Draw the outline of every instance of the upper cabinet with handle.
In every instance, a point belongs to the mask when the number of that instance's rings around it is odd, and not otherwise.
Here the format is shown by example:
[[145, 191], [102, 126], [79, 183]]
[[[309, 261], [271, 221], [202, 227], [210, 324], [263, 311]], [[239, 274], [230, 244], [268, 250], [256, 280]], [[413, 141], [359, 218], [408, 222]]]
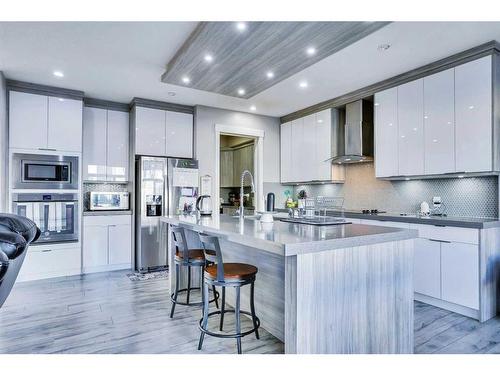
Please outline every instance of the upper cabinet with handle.
[[82, 111], [83, 105], [82, 100], [68, 99], [22, 92], [10, 91], [9, 96], [9, 148], [40, 150], [47, 150], [73, 152], [82, 152]]
[[134, 120], [135, 126], [135, 153], [139, 155], [164, 156], [174, 157], [193, 158], [193, 114], [168, 111], [160, 109], [135, 106], [135, 116]]
[[[497, 101], [493, 100], [493, 94], [499, 90], [493, 86], [493, 77], [499, 63], [497, 57], [487, 56], [375, 94], [376, 113], [375, 122], [375, 160], [376, 176], [386, 178], [408, 176], [439, 176], [443, 174], [478, 173], [495, 173], [499, 171], [499, 154], [497, 150], [500, 134], [496, 129], [499, 116], [495, 115], [500, 109], [495, 107]], [[397, 107], [397, 115], [393, 114]], [[397, 149], [397, 158], [394, 157]]]

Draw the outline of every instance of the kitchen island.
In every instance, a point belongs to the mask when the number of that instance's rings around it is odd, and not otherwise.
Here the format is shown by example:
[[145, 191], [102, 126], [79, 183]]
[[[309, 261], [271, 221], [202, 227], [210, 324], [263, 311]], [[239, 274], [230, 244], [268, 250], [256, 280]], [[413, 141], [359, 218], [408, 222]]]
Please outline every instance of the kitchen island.
[[[166, 224], [182, 226], [186, 229], [189, 247], [200, 247], [197, 233], [202, 233], [219, 236], [225, 262], [239, 262], [253, 264], [259, 269], [255, 286], [256, 308], [262, 327], [285, 343], [285, 353], [413, 353], [413, 239], [417, 237], [417, 231], [404, 229], [356, 224], [320, 226], [287, 223], [276, 220], [272, 224], [263, 223], [253, 218], [240, 219], [225, 215], [215, 215], [209, 217], [183, 216], [166, 216], [161, 219]], [[248, 309], [248, 290], [242, 289], [242, 309]], [[172, 241], [168, 241], [169, 263], [173, 264], [175, 249], [171, 248]], [[234, 298], [228, 289], [226, 300], [231, 305]], [[200, 276], [192, 274], [194, 285]], [[172, 291], [175, 277], [170, 277]], [[181, 283], [187, 283], [184, 274]]]

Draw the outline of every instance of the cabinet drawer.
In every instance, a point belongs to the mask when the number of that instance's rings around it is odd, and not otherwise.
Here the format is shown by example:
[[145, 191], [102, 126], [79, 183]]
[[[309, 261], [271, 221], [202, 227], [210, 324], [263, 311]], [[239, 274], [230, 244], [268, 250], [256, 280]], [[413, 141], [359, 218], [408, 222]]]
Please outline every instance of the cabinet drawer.
[[84, 216], [84, 226], [98, 226], [119, 225], [131, 225], [131, 215], [104, 215], [102, 216]]
[[382, 226], [400, 228], [405, 229], [409, 229], [409, 224], [407, 223], [390, 221], [376, 220], [361, 219], [360, 222], [362, 224], [371, 225]]
[[33, 280], [47, 278], [79, 274], [81, 270], [81, 253], [80, 248], [63, 248], [49, 249], [45, 248], [42, 250], [35, 247], [30, 247], [20, 271], [19, 277], [19, 281]]
[[411, 224], [410, 227], [412, 229], [417, 229], [419, 232], [419, 237], [424, 238], [437, 240], [451, 242], [457, 242], [475, 244], [479, 244], [479, 232], [477, 229], [469, 228], [461, 228], [445, 226], [443, 227], [430, 225], [418, 224]]

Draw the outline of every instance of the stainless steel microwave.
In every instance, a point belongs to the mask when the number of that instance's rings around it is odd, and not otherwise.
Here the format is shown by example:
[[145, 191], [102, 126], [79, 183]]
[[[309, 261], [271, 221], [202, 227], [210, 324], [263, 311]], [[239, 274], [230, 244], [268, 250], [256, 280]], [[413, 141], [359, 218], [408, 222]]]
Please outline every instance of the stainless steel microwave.
[[78, 157], [74, 156], [28, 154], [14, 153], [13, 156], [13, 187], [17, 189], [78, 189]]

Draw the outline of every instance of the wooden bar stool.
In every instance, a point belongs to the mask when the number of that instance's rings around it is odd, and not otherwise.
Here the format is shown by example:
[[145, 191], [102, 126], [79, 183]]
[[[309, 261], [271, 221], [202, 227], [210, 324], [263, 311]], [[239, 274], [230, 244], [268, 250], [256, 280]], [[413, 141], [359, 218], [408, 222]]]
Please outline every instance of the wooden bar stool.
[[[203, 271], [207, 263], [205, 258], [203, 249], [189, 249], [187, 243], [184, 228], [171, 225], [172, 235], [172, 239], [175, 246], [176, 252], [174, 260], [176, 271], [175, 290], [170, 297], [172, 304], [170, 315], [170, 318], [173, 318], [176, 305], [199, 306], [203, 306]], [[200, 267], [200, 287], [191, 287], [191, 267]], [[180, 281], [180, 271], [182, 267], [187, 267], [188, 274], [187, 281], [187, 288], [179, 289]], [[190, 295], [192, 290], [200, 290], [202, 294], [202, 300], [194, 302], [190, 301]], [[209, 302], [215, 302], [217, 308], [219, 308], [218, 303], [219, 294], [213, 285], [212, 291], [213, 293], [213, 299], [209, 300]], [[186, 301], [184, 302], [178, 300], [179, 293], [186, 293]]]
[[[203, 302], [203, 316], [199, 323], [199, 327], [201, 332], [199, 341], [198, 350], [201, 350], [205, 334], [216, 337], [223, 338], [236, 338], [238, 354], [241, 354], [241, 338], [255, 332], [256, 338], [259, 339], [258, 329], [260, 326], [260, 319], [255, 315], [254, 296], [254, 284], [258, 270], [256, 266], [240, 263], [223, 263], [223, 259], [218, 237], [200, 234], [200, 240], [202, 244], [206, 260], [212, 263], [206, 266], [204, 273], [204, 291], [202, 294]], [[220, 332], [223, 328], [224, 313], [234, 313], [236, 321], [236, 333], [224, 334], [214, 332], [207, 329], [208, 320], [209, 316], [220, 315]], [[220, 310], [209, 313], [209, 303], [208, 294], [209, 286], [218, 286], [222, 287], [222, 301]], [[240, 310], [240, 287], [250, 284], [250, 312]], [[234, 287], [236, 292], [235, 310], [225, 310], [225, 287]], [[241, 333], [241, 314], [247, 315], [251, 317], [253, 324], [253, 329]]]

